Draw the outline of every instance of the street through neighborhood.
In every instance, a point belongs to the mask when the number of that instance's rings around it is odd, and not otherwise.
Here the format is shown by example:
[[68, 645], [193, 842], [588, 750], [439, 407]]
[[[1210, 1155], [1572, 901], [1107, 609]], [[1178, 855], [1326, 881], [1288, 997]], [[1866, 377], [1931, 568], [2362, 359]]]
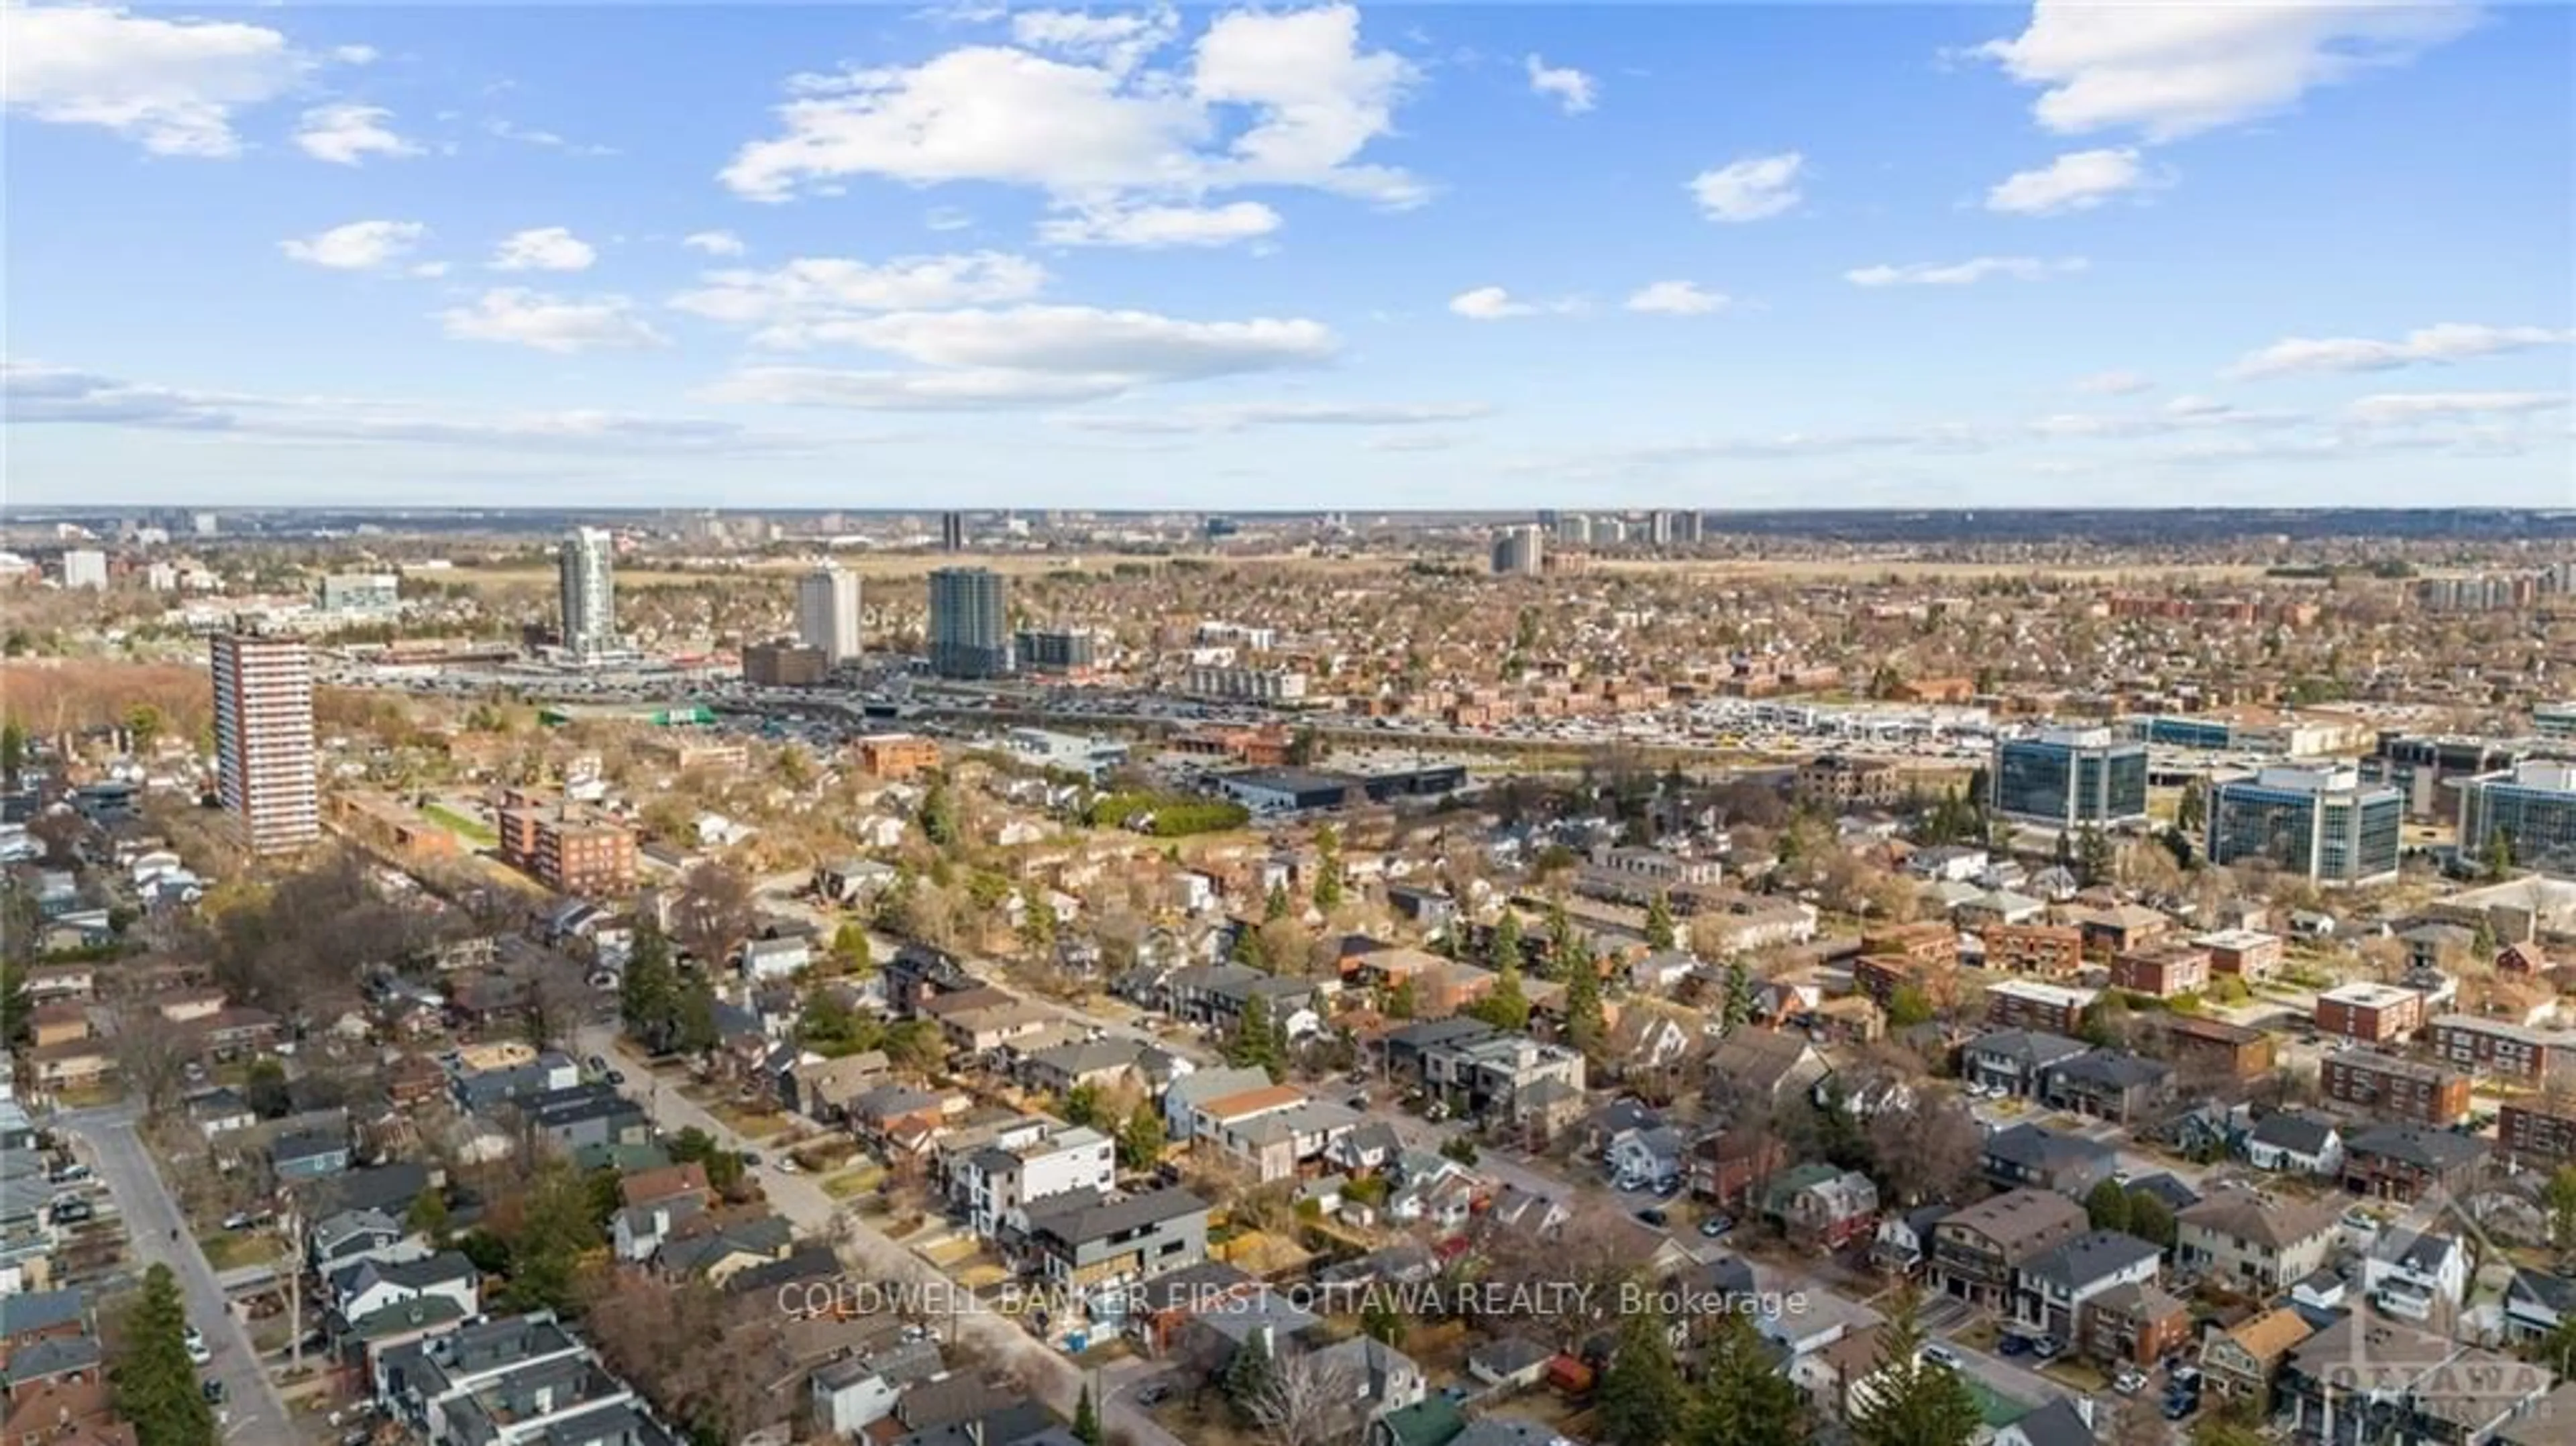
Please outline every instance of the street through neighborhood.
[[289, 1411], [262, 1366], [243, 1323], [231, 1311], [216, 1276], [139, 1135], [134, 1107], [124, 1105], [59, 1114], [54, 1126], [78, 1140], [77, 1153], [106, 1185], [123, 1219], [138, 1266], [169, 1264], [181, 1285], [189, 1320], [202, 1332], [213, 1356], [200, 1375], [223, 1382], [228, 1395], [225, 1439], [251, 1446], [275, 1446], [295, 1439]]

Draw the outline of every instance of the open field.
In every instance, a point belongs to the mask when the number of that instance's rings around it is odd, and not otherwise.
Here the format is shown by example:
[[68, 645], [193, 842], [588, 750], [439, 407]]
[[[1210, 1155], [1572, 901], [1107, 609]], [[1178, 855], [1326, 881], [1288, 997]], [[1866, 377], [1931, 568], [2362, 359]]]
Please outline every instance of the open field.
[[475, 819], [438, 804], [433, 803], [422, 806], [421, 811], [427, 818], [479, 846], [488, 847], [498, 844], [498, 834]]

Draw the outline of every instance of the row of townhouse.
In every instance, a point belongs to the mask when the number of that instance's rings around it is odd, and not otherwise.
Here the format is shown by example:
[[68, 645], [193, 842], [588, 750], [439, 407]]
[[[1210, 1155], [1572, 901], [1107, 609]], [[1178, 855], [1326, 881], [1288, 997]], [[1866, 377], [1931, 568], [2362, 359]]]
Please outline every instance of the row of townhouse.
[[2084, 1208], [2055, 1190], [2013, 1189], [1932, 1221], [1925, 1257], [1933, 1289], [1992, 1311], [2021, 1331], [2054, 1336], [2095, 1359], [2129, 1365], [2153, 1361], [2182, 1342], [2189, 1330], [2189, 1311], [2160, 1285], [2162, 1254], [2154, 1244], [2119, 1232], [2091, 1229]]
[[2047, 1104], [2052, 1108], [2125, 1125], [2152, 1113], [2172, 1097], [2176, 1070], [2170, 1064], [2126, 1051], [2095, 1047], [2045, 1030], [2011, 1029], [1991, 1032], [1971, 1040], [1961, 1051], [1961, 1075], [1969, 1083]]

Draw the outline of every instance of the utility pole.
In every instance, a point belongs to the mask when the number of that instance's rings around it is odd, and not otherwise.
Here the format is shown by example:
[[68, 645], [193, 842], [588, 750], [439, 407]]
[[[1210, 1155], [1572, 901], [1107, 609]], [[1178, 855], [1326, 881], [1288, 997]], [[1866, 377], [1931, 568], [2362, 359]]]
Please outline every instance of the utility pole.
[[285, 1192], [287, 1205], [282, 1217], [283, 1233], [286, 1245], [290, 1302], [290, 1373], [300, 1377], [303, 1334], [301, 1326], [301, 1279], [303, 1264], [300, 1245], [300, 1212], [296, 1198], [291, 1189]]

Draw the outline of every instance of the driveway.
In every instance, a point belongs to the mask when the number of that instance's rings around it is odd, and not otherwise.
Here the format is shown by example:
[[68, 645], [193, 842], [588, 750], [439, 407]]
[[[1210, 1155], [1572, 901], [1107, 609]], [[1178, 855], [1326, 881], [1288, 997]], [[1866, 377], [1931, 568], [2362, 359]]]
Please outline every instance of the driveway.
[[250, 1446], [275, 1446], [298, 1439], [287, 1408], [264, 1370], [241, 1321], [230, 1310], [215, 1275], [138, 1134], [130, 1105], [58, 1115], [54, 1127], [77, 1138], [81, 1154], [108, 1188], [124, 1220], [133, 1254], [141, 1265], [169, 1264], [181, 1285], [189, 1319], [204, 1335], [213, 1357], [199, 1375], [225, 1383], [230, 1419], [223, 1438]]
[[[957, 1300], [956, 1288], [946, 1275], [836, 1202], [810, 1177], [774, 1169], [775, 1152], [763, 1151], [763, 1165], [753, 1170], [771, 1206], [801, 1234], [831, 1241], [847, 1263], [879, 1280], [941, 1292], [935, 1299]], [[1070, 1418], [1083, 1382], [1073, 1362], [1033, 1338], [1012, 1320], [977, 1308], [950, 1317], [950, 1339], [976, 1347], [990, 1360], [1018, 1376], [1028, 1389]], [[629, 1077], [629, 1093], [645, 1104], [657, 1127], [669, 1133], [694, 1126], [730, 1149], [741, 1150], [753, 1145], [674, 1087], [659, 1084], [648, 1065], [609, 1028], [592, 1026], [579, 1032], [582, 1053], [598, 1053]], [[1125, 1419], [1104, 1405], [1104, 1425], [1127, 1429], [1138, 1446], [1183, 1446], [1128, 1401]], [[1111, 1396], [1105, 1385], [1096, 1395]]]

